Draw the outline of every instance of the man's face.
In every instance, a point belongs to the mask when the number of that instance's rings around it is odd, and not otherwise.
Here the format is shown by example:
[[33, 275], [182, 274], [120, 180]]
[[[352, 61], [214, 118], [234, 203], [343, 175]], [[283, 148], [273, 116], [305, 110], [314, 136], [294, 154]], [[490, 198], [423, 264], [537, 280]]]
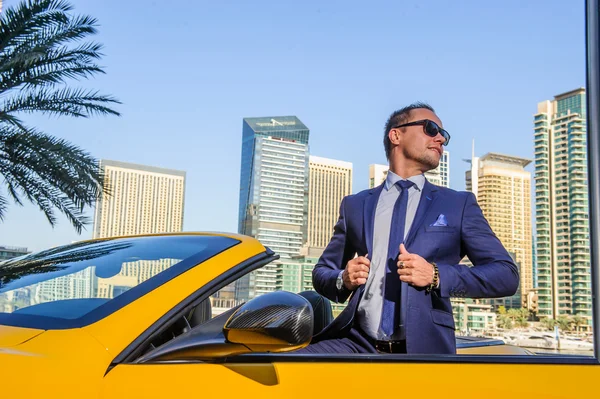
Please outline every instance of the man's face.
[[[442, 145], [444, 138], [439, 134], [435, 137], [431, 137], [425, 134], [423, 125], [415, 125], [399, 129], [392, 129], [390, 132], [390, 141], [398, 146], [397, 151], [393, 152], [393, 156], [400, 156], [410, 161], [416, 162], [423, 171], [423, 172], [434, 169], [438, 166], [443, 150]], [[434, 122], [441, 128], [443, 128], [442, 122], [435, 113], [427, 109], [416, 109], [411, 111], [409, 118], [402, 124], [428, 119]]]

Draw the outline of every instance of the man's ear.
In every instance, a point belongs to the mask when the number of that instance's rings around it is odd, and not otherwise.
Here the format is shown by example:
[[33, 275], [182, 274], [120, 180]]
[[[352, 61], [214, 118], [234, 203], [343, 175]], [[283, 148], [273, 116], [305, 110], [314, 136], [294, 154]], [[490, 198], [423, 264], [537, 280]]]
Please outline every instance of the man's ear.
[[401, 131], [398, 129], [391, 129], [389, 133], [388, 132], [388, 137], [391, 143], [395, 145], [399, 144], [400, 140]]

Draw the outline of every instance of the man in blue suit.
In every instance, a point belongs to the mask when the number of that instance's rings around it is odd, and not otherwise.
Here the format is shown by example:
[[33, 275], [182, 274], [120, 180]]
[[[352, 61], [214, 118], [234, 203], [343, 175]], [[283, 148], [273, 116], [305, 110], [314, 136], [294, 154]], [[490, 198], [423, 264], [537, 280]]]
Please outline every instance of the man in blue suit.
[[[450, 137], [432, 108], [428, 104], [416, 103], [395, 112], [390, 117], [385, 127], [384, 145], [390, 168], [385, 182], [378, 187], [345, 197], [340, 205], [340, 215], [331, 240], [313, 271], [313, 283], [317, 292], [335, 302], [343, 303], [350, 297], [347, 307], [332, 323], [315, 336], [311, 344], [299, 352], [305, 353], [421, 353], [456, 354], [454, 326], [450, 297], [488, 298], [510, 296], [516, 292], [519, 281], [518, 268], [491, 229], [472, 193], [456, 191], [430, 184], [422, 174], [438, 166], [444, 146], [448, 145]], [[474, 267], [458, 264], [465, 255], [470, 259]]]

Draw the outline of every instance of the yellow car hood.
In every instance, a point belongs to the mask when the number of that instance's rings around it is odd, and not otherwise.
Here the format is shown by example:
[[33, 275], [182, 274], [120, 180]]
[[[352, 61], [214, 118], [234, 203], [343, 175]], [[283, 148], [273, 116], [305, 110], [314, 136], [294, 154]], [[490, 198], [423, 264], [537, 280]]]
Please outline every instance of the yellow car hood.
[[0, 325], [0, 347], [8, 347], [15, 346], [27, 341], [40, 334], [44, 332], [44, 330], [25, 328]]

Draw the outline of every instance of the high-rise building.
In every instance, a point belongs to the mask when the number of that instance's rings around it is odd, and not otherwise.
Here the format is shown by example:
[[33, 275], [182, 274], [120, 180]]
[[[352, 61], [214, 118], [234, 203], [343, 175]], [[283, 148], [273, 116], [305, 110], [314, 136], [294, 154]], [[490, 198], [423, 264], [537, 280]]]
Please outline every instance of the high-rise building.
[[[295, 116], [247, 118], [243, 119], [238, 233], [254, 237], [284, 258], [290, 258], [298, 254], [307, 238], [309, 147], [309, 129]], [[236, 286], [236, 298], [250, 298], [261, 293], [274, 290], [277, 271], [277, 265], [262, 267], [258, 272], [249, 274], [248, 279], [241, 279]]]
[[[527, 295], [533, 288], [531, 205], [531, 173], [523, 169], [532, 161], [524, 158], [494, 153], [489, 153], [480, 158], [473, 156], [471, 160], [471, 170], [466, 171], [466, 189], [474, 193], [481, 208], [492, 229], [507, 250], [512, 255], [520, 270], [520, 280], [518, 296], [514, 307], [519, 307], [520, 303], [525, 304]], [[501, 304], [507, 306], [507, 302]]]
[[444, 151], [440, 159], [440, 162], [437, 168], [432, 170], [425, 173], [425, 175], [428, 181], [435, 185], [449, 188], [449, 151]]
[[389, 169], [389, 165], [377, 164], [370, 164], [369, 167], [369, 188], [373, 188], [378, 186], [384, 182], [386, 178]]
[[94, 238], [155, 233], [182, 232], [183, 224], [185, 177], [185, 172], [154, 167], [107, 160], [101, 160], [100, 164], [105, 176], [105, 184], [109, 190], [109, 194], [102, 196], [96, 206], [94, 221]]
[[88, 267], [88, 268], [66, 276], [61, 276], [36, 284], [31, 287], [32, 293], [32, 304], [44, 303], [46, 302], [80, 298], [94, 298], [98, 278], [94, 276], [95, 267]]
[[494, 312], [491, 305], [485, 300], [466, 298], [453, 298], [452, 303], [453, 317], [454, 317], [457, 334], [464, 335], [479, 334], [496, 329], [496, 320], [497, 316]]
[[[440, 159], [440, 162], [437, 168], [429, 171], [424, 174], [428, 181], [433, 184], [436, 185], [449, 188], [450, 169], [449, 168], [449, 151], [444, 151]], [[369, 188], [377, 187], [385, 181], [389, 167], [388, 165], [378, 164], [371, 164], [369, 167]]]
[[0, 247], [0, 261], [5, 260], [6, 260], [24, 255], [28, 254], [30, 252], [24, 247], [1, 246]]
[[586, 97], [585, 89], [581, 88], [555, 96], [554, 100], [544, 101], [538, 104], [538, 111], [534, 117], [534, 138], [535, 162], [538, 301], [539, 315], [554, 318], [563, 315], [576, 315], [587, 318], [590, 329], [592, 316], [589, 239], [586, 136]]
[[532, 257], [533, 279], [533, 287], [536, 288], [538, 287], [538, 280], [537, 275], [538, 277], [537, 258], [537, 240], [535, 234], [532, 238]]
[[352, 163], [318, 157], [310, 155], [309, 162], [308, 219], [308, 233], [307, 246], [312, 247], [323, 248], [327, 246], [332, 235], [334, 226], [338, 220], [340, 204], [343, 198], [352, 193]]
[[96, 297], [101, 298], [114, 298], [129, 289], [138, 285], [172, 266], [179, 261], [175, 259], [159, 259], [157, 260], [141, 260], [129, 262], [124, 262], [120, 271], [117, 275], [108, 278], [96, 279], [97, 290]]

